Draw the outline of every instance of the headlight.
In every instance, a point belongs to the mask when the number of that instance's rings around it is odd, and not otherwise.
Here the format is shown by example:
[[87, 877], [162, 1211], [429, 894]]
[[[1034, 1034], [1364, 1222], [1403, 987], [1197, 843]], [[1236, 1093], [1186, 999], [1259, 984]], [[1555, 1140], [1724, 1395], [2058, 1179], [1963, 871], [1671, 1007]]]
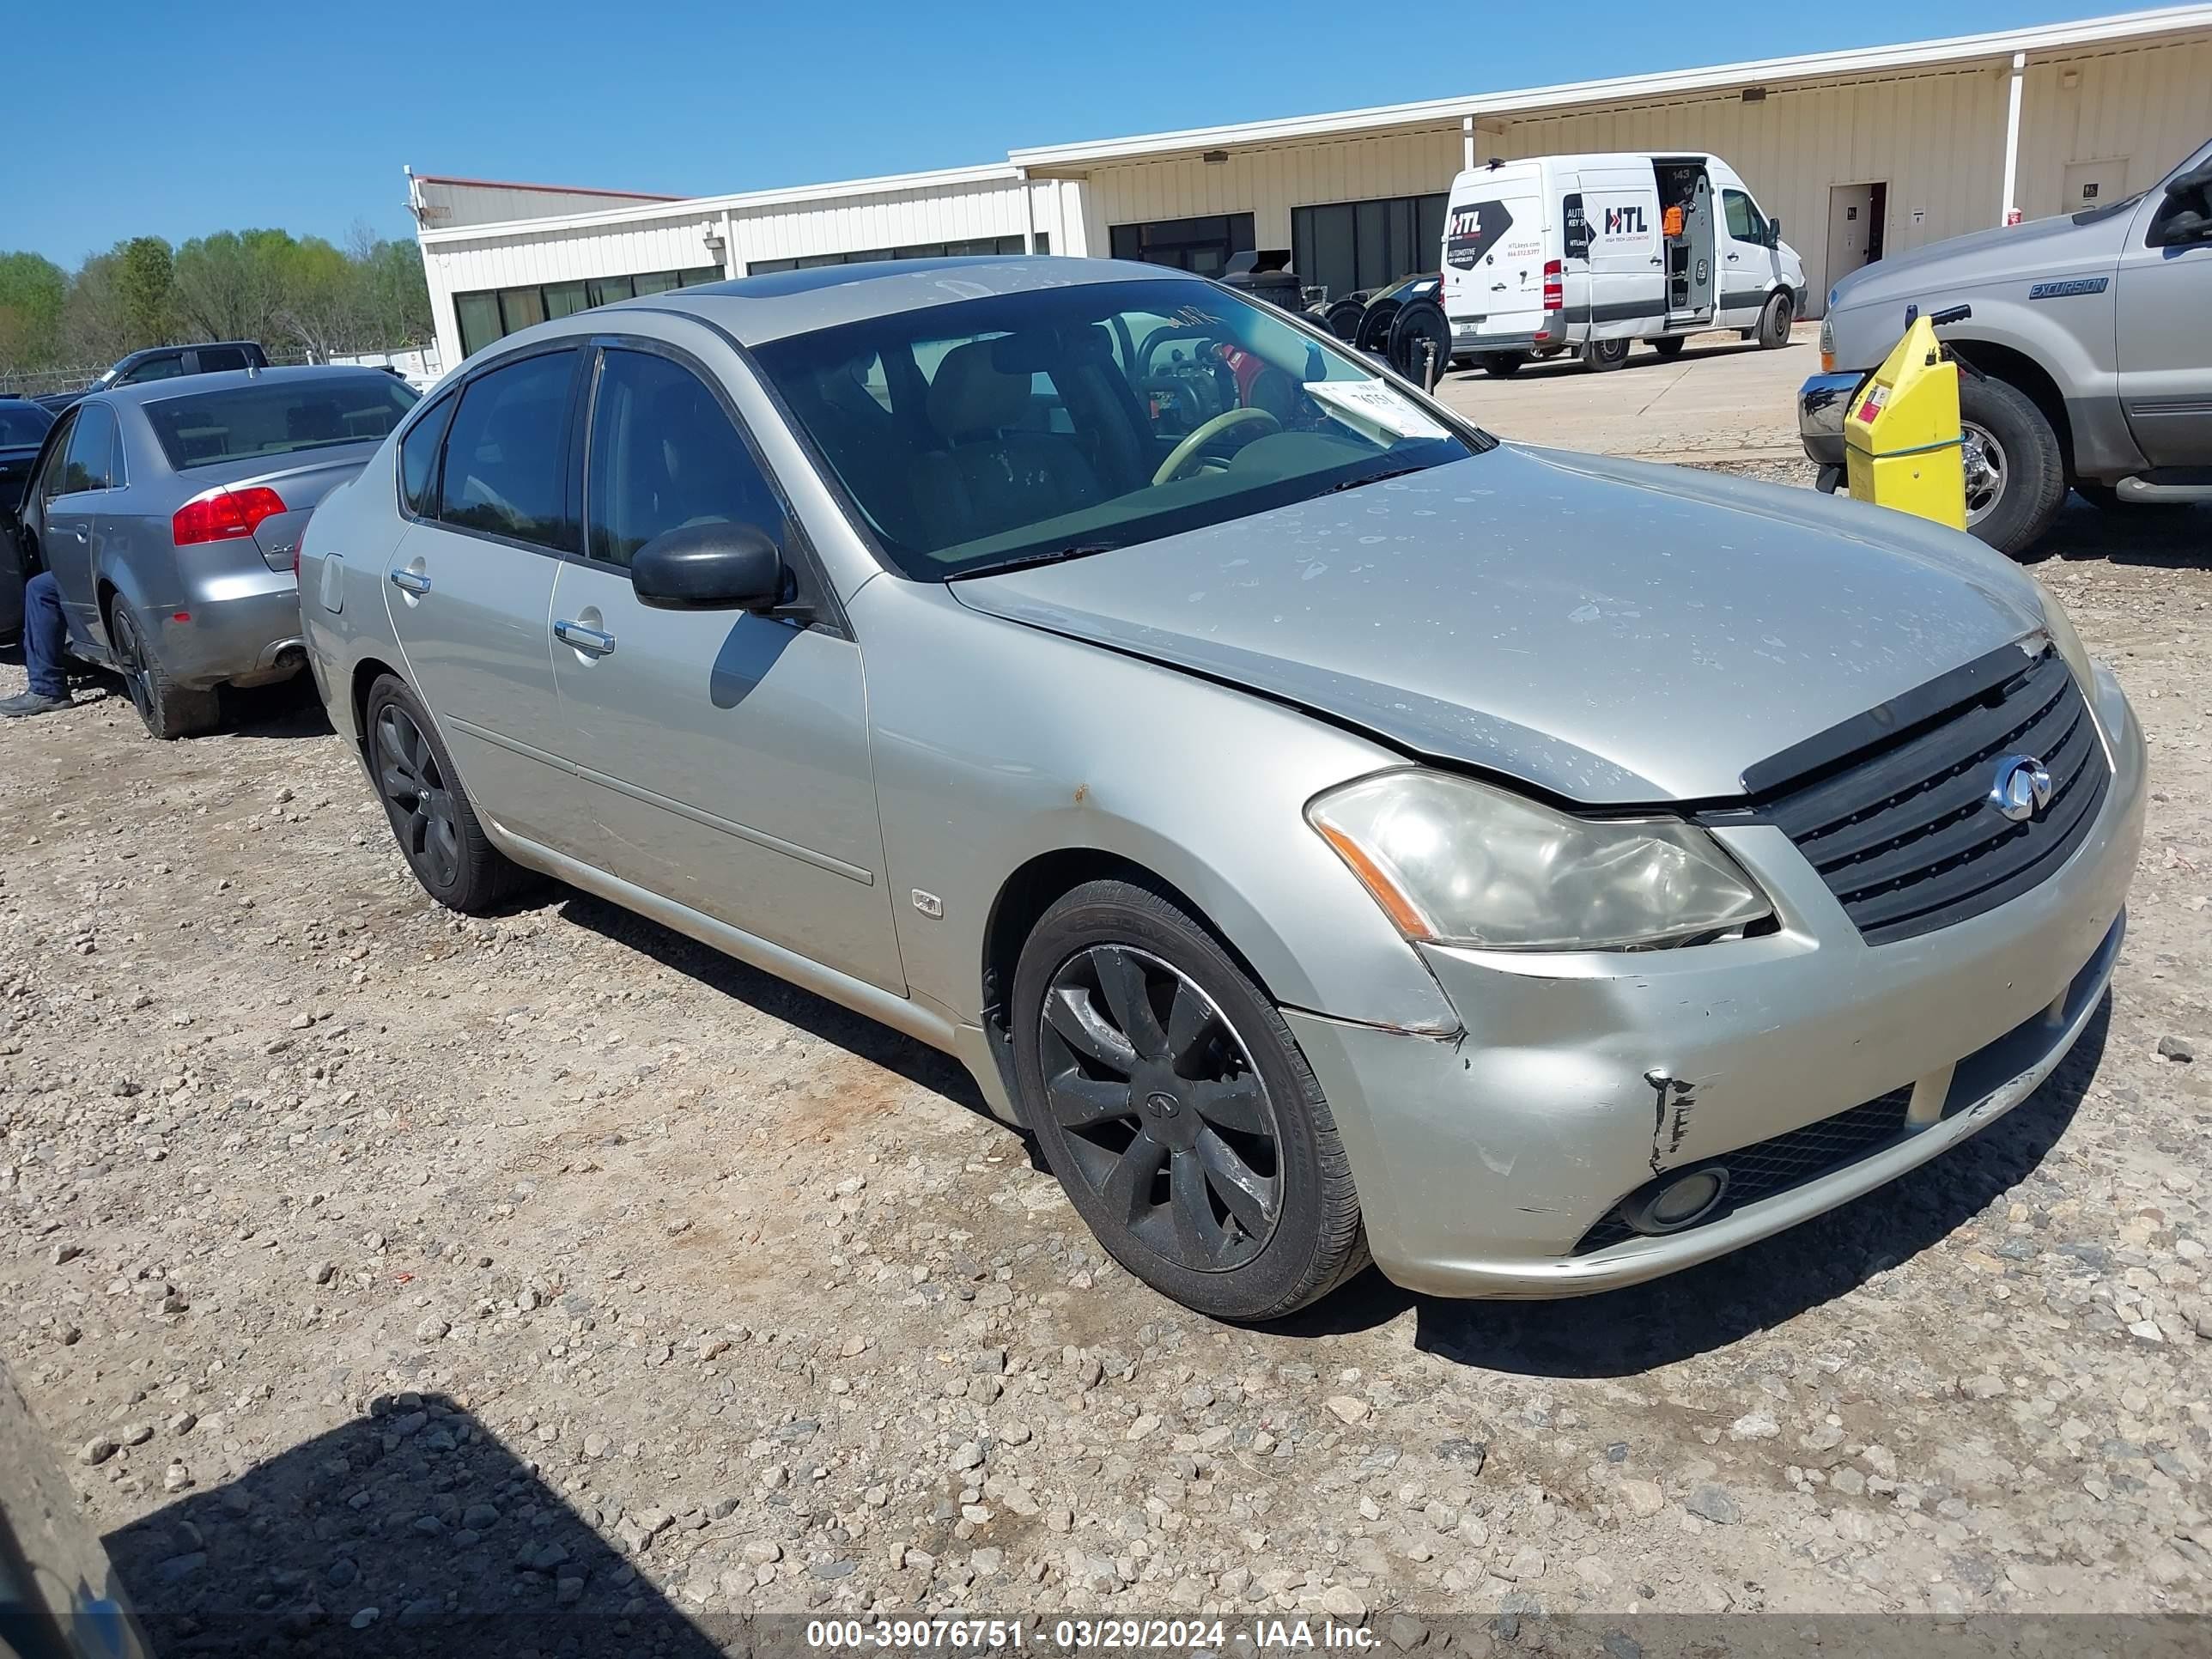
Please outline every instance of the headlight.
[[2060, 602], [2039, 577], [2035, 581], [2040, 596], [2045, 629], [2059, 654], [2069, 668], [2085, 699], [2094, 700], [2094, 687], [2092, 660]]
[[1709, 835], [1694, 826], [1674, 820], [1605, 821], [1575, 817], [1496, 788], [1443, 773], [1409, 769], [1376, 774], [1318, 796], [1308, 807], [1309, 818], [1409, 939], [1510, 950], [1583, 950], [1657, 945], [1742, 925], [1770, 914], [1768, 900]]

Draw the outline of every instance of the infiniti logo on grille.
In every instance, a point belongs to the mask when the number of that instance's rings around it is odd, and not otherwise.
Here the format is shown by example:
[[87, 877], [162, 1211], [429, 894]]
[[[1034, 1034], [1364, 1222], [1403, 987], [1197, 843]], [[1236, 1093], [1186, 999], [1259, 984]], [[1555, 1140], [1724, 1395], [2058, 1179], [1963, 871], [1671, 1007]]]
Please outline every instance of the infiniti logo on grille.
[[2025, 822], [2041, 813], [2053, 798], [2053, 783], [2051, 774], [2041, 760], [2032, 756], [2011, 755], [1996, 763], [1993, 784], [1985, 803], [2012, 822]]

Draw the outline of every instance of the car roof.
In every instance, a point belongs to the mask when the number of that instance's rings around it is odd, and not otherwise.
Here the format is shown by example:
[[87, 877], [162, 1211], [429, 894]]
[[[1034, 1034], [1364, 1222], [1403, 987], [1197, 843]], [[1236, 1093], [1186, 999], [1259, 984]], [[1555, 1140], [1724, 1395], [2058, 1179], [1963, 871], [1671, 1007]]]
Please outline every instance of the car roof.
[[175, 398], [254, 386], [373, 376], [386, 382], [394, 379], [380, 368], [351, 365], [307, 365], [246, 370], [231, 370], [161, 379], [133, 386], [113, 387], [87, 395], [81, 402], [102, 403], [118, 407], [137, 406]]
[[838, 325], [983, 297], [1048, 288], [1137, 280], [1197, 280], [1179, 269], [1131, 262], [1033, 255], [986, 256], [875, 261], [773, 273], [681, 289], [615, 303], [588, 314], [580, 328], [575, 317], [561, 320], [568, 326], [546, 325], [544, 337], [590, 331], [594, 319], [629, 308], [679, 312], [716, 325], [748, 347]]

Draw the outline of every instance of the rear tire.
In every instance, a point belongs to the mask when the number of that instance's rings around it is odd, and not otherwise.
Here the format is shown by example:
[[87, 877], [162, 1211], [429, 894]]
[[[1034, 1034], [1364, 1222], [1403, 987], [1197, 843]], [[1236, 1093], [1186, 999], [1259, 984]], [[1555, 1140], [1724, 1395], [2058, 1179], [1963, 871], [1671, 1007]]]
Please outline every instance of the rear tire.
[[1581, 357], [1584, 367], [1595, 372], [1608, 372], [1620, 368], [1627, 361], [1632, 342], [1626, 338], [1589, 341], [1581, 348]]
[[1778, 291], [1770, 296], [1760, 313], [1754, 335], [1760, 349], [1778, 349], [1788, 344], [1794, 319], [1794, 300], [1787, 291]]
[[1686, 336], [1675, 335], [1658, 337], [1648, 343], [1661, 358], [1670, 361], [1680, 356], [1686, 343]]
[[144, 628], [128, 603], [118, 595], [111, 599], [108, 620], [109, 637], [131, 700], [150, 737], [167, 742], [211, 729], [218, 721], [221, 705], [213, 689], [191, 689], [179, 685], [168, 676]]
[[491, 845], [433, 721], [410, 686], [388, 673], [373, 683], [363, 707], [364, 744], [377, 792], [403, 855], [424, 890], [438, 902], [464, 914], [482, 915], [494, 909], [533, 878]]
[[2067, 487], [2059, 443], [2051, 423], [2028, 396], [2007, 383], [1984, 375], [1962, 373], [1960, 382], [1960, 416], [1966, 433], [1968, 531], [1990, 545], [2017, 559], [2028, 552], [2048, 528], [2062, 504]]
[[1491, 377], [1503, 380], [1512, 378], [1529, 360], [1527, 354], [1515, 351], [1477, 353], [1474, 361]]
[[1127, 881], [1099, 880], [1078, 887], [1047, 909], [1023, 947], [1012, 995], [1017, 1079], [1024, 1117], [1073, 1206], [1115, 1260], [1150, 1286], [1196, 1310], [1227, 1321], [1279, 1318], [1326, 1295], [1368, 1264], [1358, 1200], [1328, 1103], [1276, 1008], [1209, 931], [1164, 895]]

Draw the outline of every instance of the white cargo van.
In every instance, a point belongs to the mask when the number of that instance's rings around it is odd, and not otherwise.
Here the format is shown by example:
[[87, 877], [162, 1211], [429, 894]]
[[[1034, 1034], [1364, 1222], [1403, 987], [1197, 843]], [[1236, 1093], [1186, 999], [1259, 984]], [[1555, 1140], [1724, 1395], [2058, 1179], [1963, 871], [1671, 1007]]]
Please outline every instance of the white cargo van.
[[1496, 160], [1457, 175], [1450, 191], [1442, 247], [1443, 299], [1455, 361], [1470, 357], [1494, 374], [1510, 375], [1531, 358], [1575, 350], [1592, 369], [1618, 368], [1637, 339], [1671, 356], [1689, 334], [1728, 327], [1771, 347], [1786, 343], [1791, 322], [1804, 308], [1802, 263], [1735, 172], [1717, 155], [1692, 153], [1616, 153]]

